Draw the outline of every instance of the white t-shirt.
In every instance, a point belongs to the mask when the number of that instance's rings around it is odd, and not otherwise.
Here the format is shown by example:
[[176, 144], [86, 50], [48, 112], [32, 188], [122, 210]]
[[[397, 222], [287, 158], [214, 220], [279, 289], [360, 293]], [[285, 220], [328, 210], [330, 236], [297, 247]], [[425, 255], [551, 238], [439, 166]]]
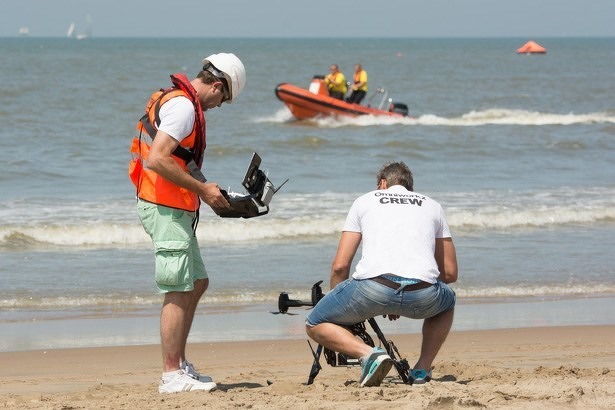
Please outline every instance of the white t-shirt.
[[444, 212], [440, 204], [425, 195], [410, 191], [399, 185], [395, 185], [385, 190], [375, 190], [361, 196], [355, 200], [347, 216], [343, 231], [358, 232], [362, 234], [362, 255], [352, 276], [356, 279], [365, 279], [385, 274], [392, 274], [403, 277], [419, 279], [434, 284], [440, 273], [434, 255], [436, 238], [447, 238], [451, 236]]
[[168, 134], [179, 142], [186, 138], [193, 130], [195, 118], [195, 109], [193, 103], [187, 97], [179, 96], [170, 99], [160, 107], [159, 115], [161, 121], [158, 129]]

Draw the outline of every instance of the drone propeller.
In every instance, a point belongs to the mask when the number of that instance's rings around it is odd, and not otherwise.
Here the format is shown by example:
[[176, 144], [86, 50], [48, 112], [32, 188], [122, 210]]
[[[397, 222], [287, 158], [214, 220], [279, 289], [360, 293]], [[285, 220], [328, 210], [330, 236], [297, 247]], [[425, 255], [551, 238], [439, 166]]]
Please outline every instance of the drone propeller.
[[275, 315], [281, 314], [284, 315], [297, 315], [297, 313], [284, 312], [276, 311], [275, 312], [273, 311], [268, 312]]
[[315, 305], [311, 301], [307, 302], [299, 300], [294, 299], [290, 299], [288, 293], [282, 291], [279, 296], [278, 303], [278, 309], [280, 313], [287, 313], [289, 307], [297, 307], [308, 306], [312, 307]]

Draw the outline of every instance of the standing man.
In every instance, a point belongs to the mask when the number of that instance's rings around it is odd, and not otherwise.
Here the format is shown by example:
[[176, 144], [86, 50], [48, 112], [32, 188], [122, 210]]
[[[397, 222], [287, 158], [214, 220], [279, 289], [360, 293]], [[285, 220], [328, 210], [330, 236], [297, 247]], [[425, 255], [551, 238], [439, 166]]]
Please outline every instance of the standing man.
[[330, 68], [330, 72], [325, 78], [325, 82], [327, 86], [330, 96], [338, 99], [343, 100], [347, 92], [347, 88], [346, 79], [343, 73], [339, 70], [339, 66], [337, 64], [333, 64]]
[[348, 97], [347, 102], [351, 103], [360, 104], [366, 94], [368, 90], [368, 77], [366, 71], [363, 69], [361, 64], [356, 64], [354, 73], [353, 78], [353, 82], [351, 95]]
[[[455, 294], [447, 284], [457, 281], [457, 268], [456, 252], [442, 207], [434, 200], [413, 190], [413, 174], [402, 161], [385, 165], [377, 174], [377, 189], [361, 196], [355, 200], [348, 214], [332, 266], [330, 284], [332, 290], [319, 301], [306, 320], [306, 332], [313, 340], [327, 348], [359, 359], [363, 369], [359, 380], [361, 386], [378, 386], [391, 368], [392, 360], [382, 348], [369, 346], [344, 327], [358, 323], [379, 315], [387, 315], [391, 321], [402, 316], [415, 319], [423, 319], [423, 340], [419, 359], [411, 371], [410, 377], [414, 385], [430, 381], [432, 363], [446, 338], [452, 325]], [[362, 256], [350, 280], [349, 276], [352, 261], [362, 241]]]
[[137, 190], [137, 209], [142, 225], [153, 241], [155, 253], [155, 278], [159, 292], [164, 294], [160, 323], [163, 370], [159, 393], [169, 393], [194, 390], [210, 391], [217, 386], [210, 377], [200, 375], [186, 358], [186, 344], [198, 302], [208, 286], [209, 281], [196, 237], [200, 200], [212, 208], [227, 208], [229, 204], [215, 182], [207, 182], [200, 170], [206, 145], [206, 124], [204, 112], [235, 100], [244, 88], [246, 80], [245, 68], [239, 58], [230, 53], [212, 54], [203, 60], [203, 68], [192, 81], [180, 73], [171, 75], [172, 87], [153, 93], [137, 126], [139, 135], [132, 140], [129, 174]]

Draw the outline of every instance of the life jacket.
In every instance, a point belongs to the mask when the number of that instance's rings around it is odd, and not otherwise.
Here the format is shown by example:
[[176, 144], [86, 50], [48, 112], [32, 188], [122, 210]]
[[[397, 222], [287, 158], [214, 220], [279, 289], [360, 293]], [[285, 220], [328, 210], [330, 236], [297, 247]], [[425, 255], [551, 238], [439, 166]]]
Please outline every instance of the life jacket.
[[[347, 86], [345, 76], [340, 72], [336, 72], [335, 74], [331, 74], [324, 79], [327, 84], [328, 88], [330, 92], [340, 92], [346, 94], [347, 90]], [[334, 79], [335, 83], [332, 81]]]
[[358, 84], [363, 80], [366, 82], [362, 86], [357, 89], [359, 91], [363, 91], [367, 92], [368, 89], [367, 84], [367, 73], [363, 70], [362, 70], [358, 73], [354, 72], [353, 84]]
[[186, 172], [192, 174], [191, 169], [200, 172], [206, 144], [205, 117], [195, 90], [186, 76], [182, 74], [172, 74], [171, 79], [174, 86], [166, 89], [162, 89], [152, 94], [146, 107], [145, 114], [139, 121], [136, 128], [140, 135], [134, 137], [130, 150], [132, 158], [129, 164], [128, 173], [137, 190], [137, 197], [146, 201], [157, 204], [189, 211], [197, 211], [201, 202], [198, 195], [169, 181], [151, 170], [147, 168], [147, 160], [151, 146], [160, 122], [159, 112], [162, 105], [172, 98], [182, 96], [186, 97], [193, 103], [195, 110], [195, 120], [192, 132], [180, 142], [172, 157]]

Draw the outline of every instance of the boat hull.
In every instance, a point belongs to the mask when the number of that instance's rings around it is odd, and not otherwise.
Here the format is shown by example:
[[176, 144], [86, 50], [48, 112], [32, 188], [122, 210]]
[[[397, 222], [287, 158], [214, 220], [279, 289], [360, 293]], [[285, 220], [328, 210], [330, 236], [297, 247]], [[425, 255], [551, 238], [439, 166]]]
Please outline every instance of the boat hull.
[[318, 93], [287, 83], [282, 83], [277, 86], [275, 90], [276, 95], [289, 109], [295, 118], [300, 120], [312, 118], [318, 116], [346, 116], [355, 117], [363, 115], [368, 115], [398, 117], [405, 117], [400, 113], [392, 111], [387, 111], [357, 104], [352, 104], [329, 96], [322, 93]]

